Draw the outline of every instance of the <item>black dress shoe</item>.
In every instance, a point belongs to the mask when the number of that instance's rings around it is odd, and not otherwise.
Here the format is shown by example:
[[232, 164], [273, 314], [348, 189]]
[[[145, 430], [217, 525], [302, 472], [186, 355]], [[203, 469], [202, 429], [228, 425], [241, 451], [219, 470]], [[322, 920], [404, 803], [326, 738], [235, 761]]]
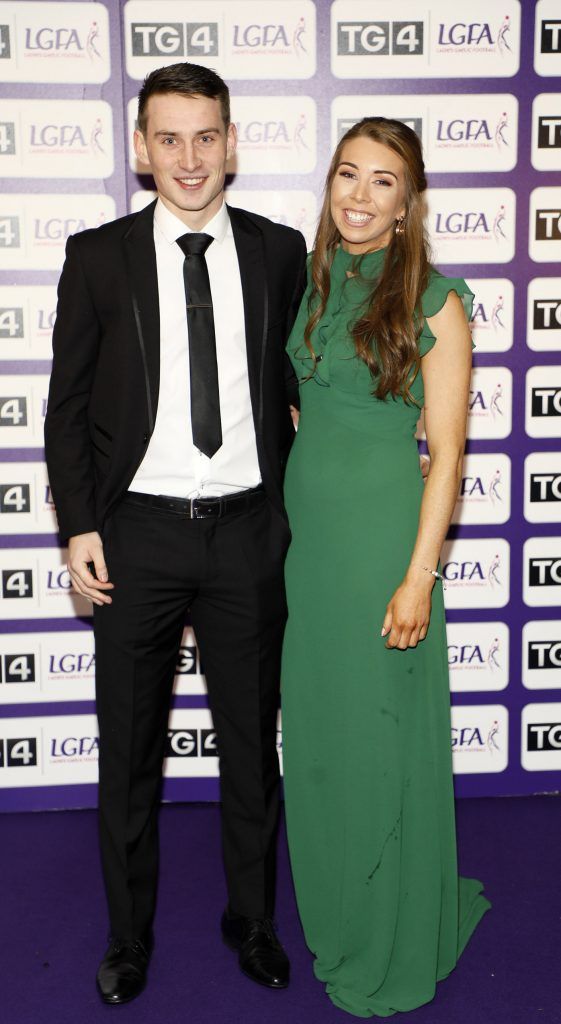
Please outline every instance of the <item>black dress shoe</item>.
[[268, 987], [278, 989], [287, 987], [289, 982], [290, 966], [289, 961], [276, 935], [272, 919], [255, 919], [233, 914], [226, 910], [222, 916], [221, 925], [223, 939], [227, 946], [239, 953], [239, 964], [243, 973], [253, 980]]
[[133, 940], [112, 939], [97, 972], [97, 987], [103, 1001], [108, 1004], [121, 1004], [132, 1000], [139, 995], [145, 986], [150, 955], [150, 944], [139, 939]]

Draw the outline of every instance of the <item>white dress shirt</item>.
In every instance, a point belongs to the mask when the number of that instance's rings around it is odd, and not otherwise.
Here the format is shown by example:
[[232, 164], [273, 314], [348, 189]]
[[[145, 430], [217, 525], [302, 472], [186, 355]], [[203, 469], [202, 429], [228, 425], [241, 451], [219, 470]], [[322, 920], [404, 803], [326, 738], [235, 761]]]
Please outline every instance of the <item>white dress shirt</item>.
[[190, 386], [188, 333], [183, 272], [184, 255], [175, 240], [191, 230], [158, 199], [154, 213], [154, 238], [156, 253], [160, 319], [160, 387], [155, 427], [144, 458], [130, 486], [129, 490], [188, 498], [200, 496], [224, 495], [255, 486], [261, 482], [250, 397], [242, 289], [236, 248], [227, 209], [225, 203], [203, 230], [214, 238], [206, 251], [214, 314], [223, 444], [210, 459], [193, 445], [190, 411]]

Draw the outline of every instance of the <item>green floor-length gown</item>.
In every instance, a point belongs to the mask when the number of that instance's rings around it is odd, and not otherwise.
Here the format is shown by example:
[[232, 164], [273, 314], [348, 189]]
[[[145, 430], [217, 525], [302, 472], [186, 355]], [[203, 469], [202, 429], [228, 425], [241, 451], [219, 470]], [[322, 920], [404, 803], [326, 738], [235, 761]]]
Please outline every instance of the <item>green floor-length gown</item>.
[[[378, 400], [372, 396], [372, 381], [366, 365], [356, 357], [348, 328], [362, 307], [368, 290], [363, 278], [376, 279], [386, 253], [382, 250], [363, 257], [360, 275], [348, 278], [354, 258], [338, 247], [334, 258], [328, 305], [312, 339], [320, 360], [313, 378], [301, 383], [301, 419], [286, 474], [286, 501], [293, 536], [286, 567], [289, 614], [283, 659], [282, 686], [283, 741], [286, 805], [290, 851], [299, 909], [308, 945], [316, 957], [314, 969], [335, 1005], [359, 1017], [386, 1016], [418, 1007], [434, 998], [436, 982], [448, 975], [488, 905], [478, 881], [458, 878], [452, 779], [448, 671], [443, 598], [440, 583], [433, 589], [431, 622], [427, 638], [413, 650], [388, 650], [380, 633], [388, 601], [405, 574], [416, 538], [423, 487], [414, 432], [420, 409], [399, 399]], [[423, 301], [424, 316], [436, 314], [453, 289], [470, 309], [472, 296], [464, 281], [432, 273]], [[299, 379], [310, 373], [311, 361], [303, 340], [308, 308], [306, 296], [287, 346]], [[422, 356], [436, 341], [426, 323], [419, 341]], [[421, 372], [412, 388], [418, 403], [424, 403]]]

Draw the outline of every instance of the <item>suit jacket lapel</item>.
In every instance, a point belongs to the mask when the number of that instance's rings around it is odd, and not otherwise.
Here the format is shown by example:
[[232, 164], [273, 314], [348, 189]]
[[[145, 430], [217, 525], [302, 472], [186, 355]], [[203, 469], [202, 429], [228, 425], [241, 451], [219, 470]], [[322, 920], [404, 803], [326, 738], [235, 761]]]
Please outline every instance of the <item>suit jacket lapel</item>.
[[153, 234], [154, 202], [140, 212], [125, 235], [123, 241], [129, 277], [133, 311], [143, 365], [146, 389], [150, 434], [154, 427], [158, 401], [160, 366], [160, 332], [159, 301], [156, 258]]
[[262, 233], [252, 220], [236, 208], [228, 207], [239, 264], [244, 305], [244, 313], [250, 392], [256, 430], [260, 431], [263, 413], [263, 374], [265, 351], [268, 327], [268, 294]]

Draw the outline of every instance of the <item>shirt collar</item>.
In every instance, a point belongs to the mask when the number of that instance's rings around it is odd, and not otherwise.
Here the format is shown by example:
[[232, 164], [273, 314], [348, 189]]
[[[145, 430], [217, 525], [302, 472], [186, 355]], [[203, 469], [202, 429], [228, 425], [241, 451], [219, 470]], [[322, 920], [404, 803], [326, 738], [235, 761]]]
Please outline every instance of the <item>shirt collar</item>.
[[[192, 230], [167, 208], [159, 197], [154, 212], [154, 221], [164, 237], [171, 244], [175, 244], [178, 238]], [[224, 200], [222, 206], [210, 221], [205, 225], [203, 232], [211, 236], [218, 241], [222, 241], [227, 234], [230, 224], [228, 211]]]

